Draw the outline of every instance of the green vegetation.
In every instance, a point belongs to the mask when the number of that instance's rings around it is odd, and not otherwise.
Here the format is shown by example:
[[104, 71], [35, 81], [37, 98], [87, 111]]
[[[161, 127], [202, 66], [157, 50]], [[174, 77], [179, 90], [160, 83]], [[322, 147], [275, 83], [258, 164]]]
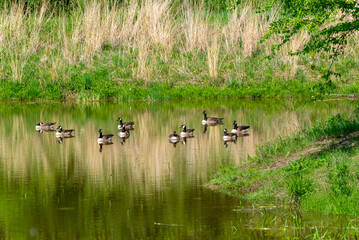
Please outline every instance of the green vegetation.
[[[296, 50], [293, 54], [303, 54], [325, 52], [330, 54], [331, 58], [336, 57], [343, 52], [349, 37], [359, 30], [358, 20], [359, 22], [359, 9], [356, 1], [350, 0], [301, 0], [295, 1], [287, 0], [283, 0], [283, 5], [281, 17], [277, 20], [271, 23], [269, 30], [261, 40], [267, 40], [274, 35], [280, 38], [279, 44], [273, 45], [273, 49], [279, 49], [294, 36], [302, 31], [307, 31], [312, 34], [305, 42], [302, 48]], [[269, 3], [267, 7], [271, 6]]]
[[279, 200], [288, 203], [300, 204], [306, 210], [312, 210], [338, 214], [345, 214], [355, 216], [359, 216], [359, 207], [355, 203], [359, 195], [358, 181], [359, 177], [359, 165], [357, 161], [359, 154], [359, 108], [348, 118], [344, 118], [340, 115], [333, 116], [325, 122], [317, 122], [313, 128], [295, 133], [290, 136], [278, 139], [273, 142], [264, 144], [257, 149], [256, 155], [240, 166], [234, 166], [222, 169], [213, 177], [212, 185], [222, 188], [243, 191], [249, 199]]
[[239, 5], [233, 10], [227, 10], [228, 6], [236, 1], [205, 1], [206, 4], [182, 1], [155, 1], [147, 0], [142, 2], [130, 1], [74, 1], [62, 1], [57, 5], [50, 2], [29, 1], [3, 2], [0, 9], [0, 100], [64, 100], [68, 99], [80, 101], [89, 100], [203, 98], [251, 97], [311, 97], [315, 99], [323, 93], [336, 94], [352, 94], [358, 92], [359, 86], [357, 82], [359, 59], [357, 39], [352, 35], [344, 49], [344, 54], [334, 62], [333, 68], [342, 73], [341, 77], [335, 78], [330, 86], [318, 80], [318, 73], [327, 66], [326, 58], [307, 56], [292, 56], [289, 52], [300, 48], [309, 36], [305, 31], [295, 36], [272, 59], [264, 60], [271, 50], [274, 39], [258, 45], [258, 42], [274, 20], [278, 18], [279, 5], [275, 5], [269, 10], [261, 14], [255, 13], [261, 1], [247, 1]]
[[[272, 44], [272, 53], [274, 54], [282, 47], [299, 35], [303, 35], [303, 33], [310, 33], [309, 37], [307, 37], [297, 49], [290, 49], [291, 54], [296, 55], [302, 55], [307, 54], [316, 55], [328, 59], [328, 64], [318, 71], [327, 86], [331, 86], [335, 80], [342, 73], [336, 69], [332, 69], [335, 60], [342, 54], [347, 54], [346, 49], [350, 38], [356, 37], [359, 29], [359, 9], [356, 1], [348, 0], [301, 0], [295, 1], [287, 0], [283, 0], [283, 5], [279, 18], [273, 21], [270, 25], [269, 29], [261, 39], [262, 42], [275, 38], [277, 41]], [[274, 4], [267, 3], [265, 9], [270, 9]]]

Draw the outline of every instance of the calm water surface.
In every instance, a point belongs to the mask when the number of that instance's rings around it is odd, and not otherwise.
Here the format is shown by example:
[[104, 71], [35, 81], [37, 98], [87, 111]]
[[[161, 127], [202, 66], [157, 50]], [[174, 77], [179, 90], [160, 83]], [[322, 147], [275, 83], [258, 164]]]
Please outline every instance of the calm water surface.
[[[348, 101], [331, 101], [315, 103], [296, 101], [265, 101], [224, 100], [207, 102], [136, 102], [109, 104], [93, 103], [80, 105], [62, 104], [0, 104], [0, 154], [0, 239], [7, 239], [152, 239], [269, 239], [291, 237], [303, 237], [314, 232], [315, 225], [321, 234], [327, 231], [340, 233], [349, 220], [344, 218], [291, 210], [289, 207], [267, 203], [249, 202], [237, 197], [209, 190], [204, 187], [211, 177], [219, 168], [244, 161], [247, 156], [254, 154], [256, 145], [297, 129], [310, 126], [317, 120], [324, 120], [336, 113], [348, 114], [354, 109], [355, 103]], [[75, 128], [75, 138], [58, 140], [53, 132], [38, 133], [34, 128], [39, 121], [48, 122], [56, 121], [65, 128]], [[222, 139], [223, 128], [230, 128], [233, 121], [251, 126], [249, 135], [225, 146]], [[195, 137], [175, 146], [168, 142], [168, 135], [175, 130], [180, 131], [181, 124], [187, 124], [187, 128], [195, 128]], [[124, 143], [117, 135], [117, 119], [120, 115], [126, 121], [135, 121], [135, 130], [131, 131], [131, 135]], [[225, 117], [223, 125], [208, 128], [204, 133], [202, 110], [207, 110], [208, 116]], [[115, 134], [112, 145], [98, 146], [97, 141], [99, 127], [106, 133]]]

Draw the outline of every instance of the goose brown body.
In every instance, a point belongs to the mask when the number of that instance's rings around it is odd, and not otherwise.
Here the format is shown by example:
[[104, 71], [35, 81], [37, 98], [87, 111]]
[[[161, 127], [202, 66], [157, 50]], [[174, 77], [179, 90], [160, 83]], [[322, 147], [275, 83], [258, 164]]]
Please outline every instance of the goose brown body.
[[119, 117], [117, 121], [119, 121], [118, 129], [121, 130], [123, 129], [121, 128], [125, 128], [125, 130], [131, 130], [133, 129], [134, 121], [130, 122], [123, 122], [121, 117]]
[[56, 122], [51, 123], [47, 123], [39, 122], [36, 126], [36, 130], [41, 131], [39, 130], [44, 131], [53, 131], [54, 129], [54, 124], [55, 126]]
[[236, 121], [234, 121], [233, 124], [233, 130], [232, 128], [231, 133], [233, 133], [239, 135], [243, 135], [248, 134], [248, 129], [251, 127], [249, 126], [244, 125], [238, 126]]
[[112, 137], [114, 136], [113, 134], [109, 134], [103, 135], [102, 133], [102, 129], [99, 129], [99, 133], [100, 133], [98, 140], [97, 138], [98, 143], [106, 143], [106, 142], [108, 143], [112, 142]]
[[60, 130], [57, 132], [56, 133], [56, 137], [61, 138], [72, 137], [72, 131], [73, 133], [74, 129], [63, 129], [62, 126], [58, 126], [60, 127], [56, 128]]
[[213, 125], [220, 124], [222, 123], [224, 118], [212, 117], [207, 117], [207, 115], [206, 111], [203, 111], [204, 117], [203, 121], [202, 119], [202, 124], [205, 125]]
[[187, 129], [186, 125], [182, 125], [180, 128], [184, 129], [180, 132], [180, 136], [184, 138], [187, 137], [193, 137], [193, 133], [195, 129]]

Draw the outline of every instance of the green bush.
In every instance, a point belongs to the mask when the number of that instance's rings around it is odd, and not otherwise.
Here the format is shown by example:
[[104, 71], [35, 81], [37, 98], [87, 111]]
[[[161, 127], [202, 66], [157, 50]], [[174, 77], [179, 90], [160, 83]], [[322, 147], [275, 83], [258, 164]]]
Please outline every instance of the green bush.
[[338, 161], [335, 169], [331, 171], [328, 175], [329, 182], [331, 191], [334, 196], [338, 196], [343, 195], [350, 196], [352, 193], [352, 188], [350, 185], [350, 183], [353, 178], [353, 177], [349, 170], [349, 166], [341, 161]]
[[287, 191], [289, 196], [292, 201], [298, 204], [302, 201], [303, 198], [313, 192], [314, 187], [312, 179], [307, 176], [305, 176], [306, 169], [300, 160], [295, 162], [291, 162], [291, 163], [287, 169], [287, 174], [286, 178], [287, 186], [286, 185]]

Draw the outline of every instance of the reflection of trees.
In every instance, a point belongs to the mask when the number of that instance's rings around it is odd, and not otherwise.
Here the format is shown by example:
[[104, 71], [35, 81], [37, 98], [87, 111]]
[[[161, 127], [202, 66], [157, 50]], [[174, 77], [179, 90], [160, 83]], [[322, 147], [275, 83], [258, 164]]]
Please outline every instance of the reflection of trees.
[[[275, 217], [270, 214], [263, 220], [259, 212], [251, 215], [242, 212], [238, 217], [228, 217], [232, 210], [228, 203], [229, 196], [215, 193], [201, 188], [218, 167], [241, 162], [247, 154], [253, 154], [258, 143], [293, 130], [298, 126], [308, 126], [319, 117], [323, 118], [337, 111], [336, 104], [321, 103], [305, 106], [296, 103], [280, 104], [261, 102], [208, 102], [150, 103], [141, 102], [121, 104], [86, 104], [77, 106], [56, 104], [40, 105], [0, 105], [0, 131], [4, 133], [0, 135], [0, 185], [0, 230], [4, 229], [5, 238], [17, 238], [16, 233], [23, 236], [32, 229], [39, 234], [40, 238], [64, 238], [69, 239], [78, 236], [82, 238], [109, 238], [120, 235], [124, 239], [161, 235], [170, 238], [187, 238], [191, 236], [204, 239], [229, 237], [233, 234], [231, 224], [250, 237], [283, 236], [283, 232], [273, 232], [249, 229], [247, 223], [251, 218], [256, 223], [267, 225]], [[117, 130], [116, 116], [120, 114], [128, 114], [128, 119], [136, 120], [136, 128], [123, 146], [116, 137], [112, 146], [103, 146], [103, 151], [99, 153], [99, 146], [96, 141], [99, 127], [106, 131]], [[62, 125], [76, 130], [76, 137], [57, 144], [54, 132], [45, 132], [40, 134], [35, 131], [35, 124], [39, 121], [56, 121]], [[238, 138], [236, 144], [230, 144], [226, 150], [223, 146], [223, 128], [228, 127], [235, 118], [238, 123], [251, 125], [251, 135], [244, 138]], [[186, 144], [179, 144], [174, 149], [166, 140], [172, 129], [183, 123], [190, 125], [199, 130], [193, 139], [187, 140]], [[225, 124], [221, 126], [209, 127], [204, 135], [201, 131], [202, 109], [208, 109], [225, 117]], [[173, 227], [164, 225], [154, 226], [148, 223], [158, 222], [185, 225], [181, 227]], [[282, 225], [290, 216], [282, 216], [274, 226]], [[344, 104], [341, 108], [341, 112], [352, 107]]]

